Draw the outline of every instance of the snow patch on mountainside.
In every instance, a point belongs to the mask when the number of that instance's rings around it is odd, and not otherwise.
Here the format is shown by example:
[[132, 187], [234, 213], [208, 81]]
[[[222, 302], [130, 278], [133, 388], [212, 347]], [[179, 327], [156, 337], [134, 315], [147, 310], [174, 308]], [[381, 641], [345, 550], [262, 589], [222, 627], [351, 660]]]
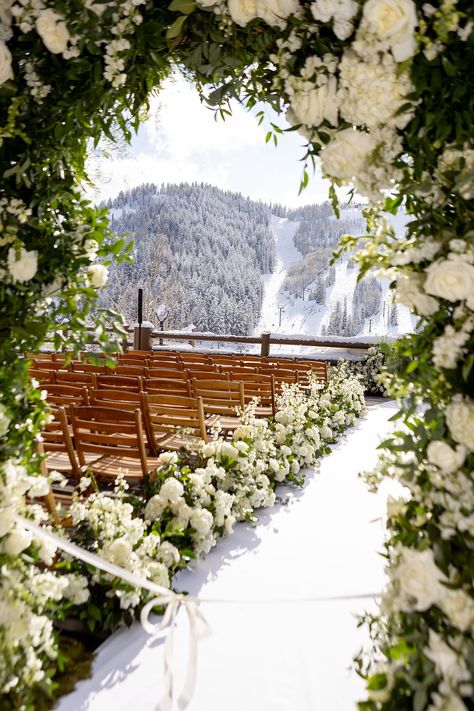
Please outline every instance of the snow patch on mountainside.
[[[349, 268], [348, 259], [342, 258], [336, 265], [335, 283], [326, 290], [326, 304], [322, 305], [294, 296], [283, 290], [283, 286], [289, 267], [302, 259], [302, 255], [294, 244], [294, 238], [299, 226], [298, 222], [272, 215], [271, 228], [275, 237], [276, 259], [273, 273], [264, 275], [264, 294], [261, 317], [255, 332], [270, 331], [275, 334], [318, 337], [321, 333], [321, 328], [328, 324], [331, 309], [339, 301], [343, 303], [346, 298], [348, 310], [351, 310], [358, 271], [356, 267]], [[364, 327], [354, 340], [363, 341], [365, 336], [369, 342], [374, 337], [396, 337], [402, 333], [413, 331], [414, 319], [405, 307], [397, 306], [398, 326], [389, 327], [388, 323], [393, 294], [389, 287], [389, 280], [380, 280], [382, 288], [382, 305], [378, 314], [366, 320]], [[298, 353], [303, 352], [309, 354], [308, 347], [293, 347], [291, 352]], [[401, 219], [395, 228], [404, 229]], [[281, 346], [280, 349], [289, 350], [289, 346]], [[272, 350], [279, 348], [273, 345]], [[311, 286], [305, 292], [310, 292]]]

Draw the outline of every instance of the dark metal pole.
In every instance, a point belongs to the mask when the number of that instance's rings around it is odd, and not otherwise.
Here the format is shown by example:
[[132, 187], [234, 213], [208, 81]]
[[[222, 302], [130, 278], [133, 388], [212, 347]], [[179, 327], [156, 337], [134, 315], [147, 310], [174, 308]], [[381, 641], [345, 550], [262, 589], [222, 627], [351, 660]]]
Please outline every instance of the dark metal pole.
[[138, 323], [139, 327], [138, 350], [142, 350], [142, 332], [143, 310], [143, 289], [139, 287], [138, 292]]

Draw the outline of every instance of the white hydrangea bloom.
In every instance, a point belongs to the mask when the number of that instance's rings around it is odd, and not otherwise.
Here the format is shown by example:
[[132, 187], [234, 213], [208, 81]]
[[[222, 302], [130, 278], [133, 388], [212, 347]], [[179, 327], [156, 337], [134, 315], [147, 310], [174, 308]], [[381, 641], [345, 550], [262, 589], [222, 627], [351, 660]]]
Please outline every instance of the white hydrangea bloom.
[[8, 250], [7, 265], [13, 283], [24, 283], [31, 280], [36, 274], [38, 266], [38, 252], [35, 250], [28, 251], [22, 247], [18, 250], [12, 247]]
[[342, 117], [349, 122], [357, 126], [365, 126], [370, 129], [382, 125], [389, 125], [398, 128], [404, 128], [414, 115], [410, 112], [398, 113], [402, 105], [406, 103], [405, 96], [414, 90], [408, 72], [399, 73], [398, 66], [390, 54], [386, 53], [375, 60], [363, 61], [352, 49], [347, 49], [344, 53], [339, 66], [340, 74], [340, 88], [338, 92], [338, 101]]
[[451, 434], [454, 440], [460, 444], [464, 445], [472, 452], [474, 452], [474, 401], [468, 398], [464, 399], [460, 395], [456, 395], [446, 409], [446, 421]]
[[53, 10], [48, 8], [41, 11], [36, 21], [36, 29], [47, 49], [54, 54], [61, 54], [66, 51], [70, 37], [65, 20], [64, 16]]

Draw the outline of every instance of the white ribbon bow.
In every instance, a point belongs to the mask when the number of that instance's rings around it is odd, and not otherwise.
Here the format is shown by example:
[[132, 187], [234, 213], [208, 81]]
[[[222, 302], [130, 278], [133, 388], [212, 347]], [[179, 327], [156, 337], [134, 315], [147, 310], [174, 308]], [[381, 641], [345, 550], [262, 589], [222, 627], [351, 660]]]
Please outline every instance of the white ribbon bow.
[[[197, 662], [197, 642], [210, 633], [209, 625], [199, 609], [199, 599], [180, 595], [175, 595], [173, 599], [168, 601], [162, 597], [158, 597], [151, 600], [144, 606], [141, 612], [141, 623], [143, 627], [149, 634], [156, 635], [168, 628], [164, 651], [164, 688], [162, 700], [155, 711], [171, 711], [173, 703], [173, 679], [172, 666], [174, 639], [174, 634], [176, 626], [176, 618], [182, 604], [188, 614], [189, 628], [188, 661], [186, 680], [184, 687], [177, 701], [177, 707], [180, 711], [184, 711], [189, 704], [193, 694], [196, 682]], [[160, 623], [156, 625], [150, 624], [149, 615], [153, 608], [167, 603], [166, 611]]]
[[[177, 701], [178, 711], [184, 711], [188, 706], [193, 694], [196, 682], [197, 658], [197, 642], [210, 633], [210, 628], [199, 607], [199, 598], [183, 595], [156, 584], [106, 560], [61, 537], [42, 528], [26, 518], [17, 515], [19, 522], [37, 537], [48, 541], [72, 556], [125, 581], [136, 587], [148, 589], [157, 595], [144, 606], [141, 613], [141, 624], [147, 633], [155, 635], [167, 629], [164, 653], [164, 691], [162, 699], [155, 711], [171, 711], [173, 704], [173, 682], [172, 659], [175, 627], [177, 615], [181, 606], [185, 607], [189, 622], [189, 641], [188, 664], [185, 685]], [[162, 621], [157, 625], [152, 625], [148, 619], [153, 607], [167, 605]]]

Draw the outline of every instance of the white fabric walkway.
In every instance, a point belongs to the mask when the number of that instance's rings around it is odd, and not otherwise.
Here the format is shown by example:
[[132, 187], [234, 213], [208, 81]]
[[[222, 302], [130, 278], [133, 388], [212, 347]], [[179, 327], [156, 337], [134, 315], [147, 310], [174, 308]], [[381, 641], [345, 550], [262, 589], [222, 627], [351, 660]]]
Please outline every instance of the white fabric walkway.
[[[266, 601], [256, 604], [204, 604], [200, 607], [212, 627], [212, 635], [199, 643], [197, 688], [189, 711], [348, 711], [363, 694], [362, 684], [355, 673], [349, 670], [352, 658], [366, 640], [366, 631], [356, 628], [356, 615], [373, 606], [373, 602], [357, 600], [327, 603], [297, 602], [301, 598], [380, 592], [384, 581], [382, 551], [384, 505], [389, 489], [393, 493], [396, 485], [387, 483], [377, 496], [369, 493], [357, 473], [372, 467], [377, 459], [376, 446], [392, 427], [388, 420], [397, 409], [391, 401], [369, 405], [369, 416], [346, 434], [315, 473], [309, 472], [304, 490], [281, 488], [278, 494], [287, 501], [261, 513], [256, 526], [240, 524], [232, 536], [221, 541], [194, 572], [181, 572], [176, 587], [201, 597]], [[58, 711], [153, 711], [161, 696], [163, 643], [147, 636], [138, 624], [131, 629], [118, 632], [100, 648], [94, 664], [94, 678], [80, 683], [75, 692], [60, 701]], [[178, 691], [183, 677], [187, 654], [187, 625], [185, 613], [180, 612], [174, 662]], [[294, 599], [296, 604], [267, 601], [271, 600]]]

